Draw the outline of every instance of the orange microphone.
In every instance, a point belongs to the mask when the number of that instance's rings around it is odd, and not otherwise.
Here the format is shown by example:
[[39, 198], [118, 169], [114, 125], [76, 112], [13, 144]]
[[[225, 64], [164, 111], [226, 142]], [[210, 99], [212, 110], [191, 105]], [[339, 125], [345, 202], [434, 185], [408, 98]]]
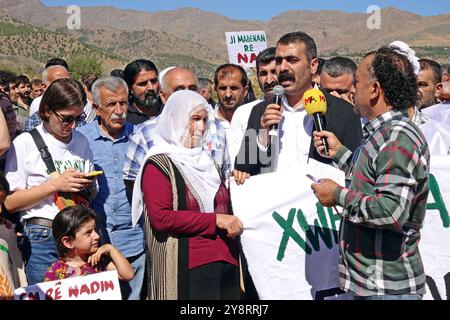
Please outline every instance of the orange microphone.
[[[324, 125], [325, 122], [324, 115], [327, 109], [327, 103], [324, 95], [322, 91], [318, 89], [314, 88], [308, 90], [304, 93], [303, 100], [305, 108], [307, 114], [313, 116], [314, 120], [315, 130], [319, 132], [323, 131], [325, 126]], [[325, 138], [321, 138], [324, 146], [324, 151], [327, 156], [329, 155], [329, 149], [328, 144]]]

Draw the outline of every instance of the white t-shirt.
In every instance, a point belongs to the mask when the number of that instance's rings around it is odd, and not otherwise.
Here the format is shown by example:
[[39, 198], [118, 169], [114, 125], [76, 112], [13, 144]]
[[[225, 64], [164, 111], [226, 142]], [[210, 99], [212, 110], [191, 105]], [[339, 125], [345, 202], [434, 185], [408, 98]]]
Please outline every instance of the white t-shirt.
[[[5, 172], [12, 191], [21, 190], [26, 190], [32, 187], [40, 185], [48, 180], [50, 176], [43, 160], [31, 135], [27, 133], [23, 133], [14, 140], [7, 156], [6, 167]], [[86, 137], [77, 131], [73, 132], [72, 138], [71, 142], [67, 144], [60, 141], [55, 138], [44, 129], [42, 124], [35, 128], [38, 130], [47, 146], [52, 157], [57, 171], [61, 173], [68, 169], [74, 169], [80, 172], [86, 173], [93, 170], [93, 155]], [[22, 220], [38, 217], [50, 219], [52, 220], [59, 211], [54, 201], [54, 196], [52, 195], [33, 207], [22, 212]]]
[[29, 111], [29, 116], [30, 116], [35, 113], [39, 110], [40, 103], [42, 99], [43, 96], [41, 95], [33, 100], [30, 106]]

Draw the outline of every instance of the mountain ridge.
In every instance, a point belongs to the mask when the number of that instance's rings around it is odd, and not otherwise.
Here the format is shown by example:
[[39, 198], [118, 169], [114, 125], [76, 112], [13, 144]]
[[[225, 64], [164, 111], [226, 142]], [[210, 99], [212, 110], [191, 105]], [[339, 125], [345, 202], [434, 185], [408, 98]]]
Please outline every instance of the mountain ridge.
[[443, 14], [432, 16], [424, 16], [390, 7], [381, 10], [381, 30], [371, 30], [366, 26], [370, 14], [328, 10], [313, 11], [303, 10], [290, 10], [274, 16], [267, 20], [240, 20], [232, 19], [220, 14], [187, 7], [173, 10], [154, 12], [146, 12], [129, 9], [119, 9], [109, 6], [81, 7], [81, 30], [69, 30], [66, 23], [69, 16], [66, 12], [66, 7], [48, 7], [38, 0], [27, 1], [21, 0], [0, 0], [0, 16], [8, 16], [29, 25], [43, 28], [51, 32], [62, 33], [85, 45], [93, 45], [129, 61], [135, 58], [148, 58], [159, 57], [163, 62], [160, 69], [177, 62], [169, 62], [168, 57], [179, 57], [189, 65], [202, 64], [198, 67], [210, 75], [215, 66], [227, 62], [228, 57], [225, 40], [225, 32], [240, 31], [265, 30], [269, 46], [274, 46], [281, 35], [292, 31], [301, 30], [309, 34], [315, 39], [320, 56], [326, 57], [337, 53], [342, 55], [355, 56], [360, 53], [369, 51], [395, 40], [405, 41], [412, 46], [438, 48], [437, 51], [444, 52], [444, 56], [438, 56], [437, 60], [444, 61], [449, 58], [444, 49], [450, 47], [450, 14]]

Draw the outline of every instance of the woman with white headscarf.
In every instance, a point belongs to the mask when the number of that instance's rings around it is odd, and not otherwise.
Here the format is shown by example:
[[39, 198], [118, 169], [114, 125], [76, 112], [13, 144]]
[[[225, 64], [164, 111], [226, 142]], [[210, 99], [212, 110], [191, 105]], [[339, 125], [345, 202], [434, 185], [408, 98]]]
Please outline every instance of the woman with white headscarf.
[[240, 220], [231, 214], [230, 196], [216, 165], [202, 146], [208, 134], [209, 118], [213, 116], [206, 100], [197, 93], [187, 90], [176, 92], [168, 99], [155, 129], [154, 146], [150, 151], [148, 160], [142, 169], [141, 184], [147, 229], [147, 244], [150, 263], [148, 299], [238, 299], [240, 294], [239, 288], [238, 245], [236, 238], [244, 229]]

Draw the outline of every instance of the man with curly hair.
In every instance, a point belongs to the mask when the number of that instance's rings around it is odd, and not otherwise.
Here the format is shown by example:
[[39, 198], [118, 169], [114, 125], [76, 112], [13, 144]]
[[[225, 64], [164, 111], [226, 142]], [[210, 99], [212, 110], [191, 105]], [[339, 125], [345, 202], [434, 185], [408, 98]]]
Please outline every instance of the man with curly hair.
[[353, 153], [343, 146], [331, 132], [314, 133], [314, 144], [318, 152], [324, 156], [322, 138], [328, 139], [330, 158], [345, 171], [349, 180], [348, 187], [343, 187], [326, 178], [311, 186], [321, 204], [328, 207], [339, 205], [343, 207], [340, 235], [340, 262], [339, 269], [341, 288], [359, 299], [382, 300], [420, 300], [425, 292], [425, 275], [418, 247], [420, 232], [424, 219], [429, 188], [428, 183], [430, 155], [427, 143], [422, 133], [405, 114], [405, 110], [416, 102], [417, 82], [411, 62], [403, 55], [390, 48], [383, 47], [375, 52], [366, 55], [356, 71], [355, 96], [355, 111], [368, 120], [363, 130], [364, 136], [362, 143]]

